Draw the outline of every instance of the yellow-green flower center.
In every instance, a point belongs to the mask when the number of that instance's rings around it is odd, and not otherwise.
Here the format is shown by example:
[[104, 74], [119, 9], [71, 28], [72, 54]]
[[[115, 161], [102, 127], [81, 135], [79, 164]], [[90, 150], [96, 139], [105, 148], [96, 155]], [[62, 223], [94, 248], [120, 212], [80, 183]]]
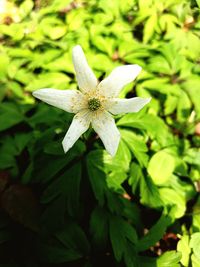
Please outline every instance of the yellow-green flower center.
[[88, 100], [88, 106], [89, 110], [94, 111], [98, 110], [101, 106], [101, 103], [99, 99], [95, 98], [92, 98]]

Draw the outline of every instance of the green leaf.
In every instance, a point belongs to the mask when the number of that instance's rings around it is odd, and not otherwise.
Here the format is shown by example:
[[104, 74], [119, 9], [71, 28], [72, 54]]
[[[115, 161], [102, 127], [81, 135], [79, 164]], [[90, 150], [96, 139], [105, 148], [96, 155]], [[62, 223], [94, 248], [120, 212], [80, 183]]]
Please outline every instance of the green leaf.
[[81, 258], [82, 257], [81, 253], [73, 249], [66, 249], [66, 247], [60, 246], [56, 246], [44, 244], [40, 243], [42, 244], [39, 244], [38, 249], [39, 258], [42, 262], [55, 263], [61, 263], [73, 261]]
[[195, 110], [197, 113], [197, 118], [200, 118], [200, 107], [199, 103], [198, 94], [199, 93], [198, 88], [199, 82], [200, 80], [198, 76], [193, 75], [193, 76], [185, 81], [182, 86], [183, 86], [184, 90], [188, 93], [189, 96], [192, 101], [193, 105], [194, 103]]
[[143, 115], [140, 113], [131, 113], [133, 114], [128, 114], [123, 116], [117, 123], [118, 126], [128, 127], [135, 128], [141, 130], [145, 130], [152, 139], [156, 139], [162, 146], [170, 146], [170, 144], [174, 143], [172, 136], [169, 132], [169, 131], [164, 121], [160, 118], [152, 114], [147, 114]]
[[90, 61], [91, 63], [90, 67], [91, 66], [94, 69], [98, 71], [105, 72], [110, 72], [113, 68], [113, 63], [110, 58], [109, 58], [104, 54], [96, 54], [95, 56], [93, 55]]
[[154, 33], [157, 22], [157, 13], [155, 12], [153, 12], [146, 22], [144, 27], [143, 38], [143, 42], [146, 43], [151, 39]]
[[102, 164], [103, 164], [105, 168], [104, 167], [105, 172], [109, 174], [109, 172], [115, 172], [120, 171], [121, 173], [122, 169], [124, 172], [128, 172], [130, 163], [131, 161], [131, 154], [126, 143], [122, 140], [120, 140], [120, 141], [117, 152], [114, 158], [104, 151], [104, 152], [102, 155]]
[[126, 180], [127, 176], [127, 171], [129, 170], [129, 166], [131, 159], [131, 155], [126, 143], [121, 140], [118, 149], [116, 156], [115, 156], [113, 160], [110, 156], [106, 157], [105, 155], [104, 159], [105, 169], [107, 175], [106, 176], [106, 182], [108, 187], [116, 192], [123, 194], [125, 191], [123, 187], [122, 188], [122, 183]]
[[92, 234], [92, 237], [94, 241], [96, 246], [101, 247], [106, 247], [106, 243], [108, 242], [108, 223], [109, 215], [107, 211], [100, 207], [96, 207], [93, 211], [91, 216], [90, 223], [90, 230]]
[[148, 155], [144, 152], [147, 152], [147, 148], [145, 142], [144, 143], [144, 138], [141, 137], [143, 136], [138, 136], [132, 132], [130, 131], [124, 130], [120, 130], [122, 138], [127, 145], [133, 153], [136, 158], [141, 165], [143, 166], [147, 166], [148, 159]]
[[56, 40], [60, 38], [64, 35], [65, 35], [66, 31], [67, 31], [67, 27], [60, 21], [62, 20], [56, 19], [58, 18], [51, 16], [53, 17], [46, 17], [42, 19], [39, 26], [42, 30], [44, 35], [48, 36], [49, 37], [53, 40]]
[[19, 97], [17, 98], [23, 98], [24, 100], [25, 96], [25, 95], [23, 91], [22, 86], [19, 85], [19, 83], [11, 81], [7, 83], [8, 87], [14, 95], [15, 96]]
[[16, 72], [13, 76], [13, 78], [17, 81], [18, 81], [23, 84], [28, 85], [26, 84], [30, 84], [30, 80], [31, 82], [34, 78], [34, 76], [31, 72], [24, 68], [21, 68], [16, 71]]
[[24, 117], [20, 110], [18, 106], [12, 103], [2, 103], [0, 107], [0, 131], [2, 131], [7, 129], [23, 121], [24, 119]]
[[141, 203], [146, 205], [150, 207], [157, 207], [157, 208], [162, 206], [163, 204], [162, 200], [161, 199], [160, 194], [157, 187], [155, 185], [152, 181], [150, 177], [148, 176], [144, 177], [144, 175], [140, 182], [140, 195]]
[[139, 262], [143, 264], [141, 265], [144, 267], [155, 267], [157, 266], [156, 259], [157, 258], [143, 256], [139, 256]]
[[[46, 155], [42, 157], [37, 159], [35, 162], [33, 173], [34, 180], [42, 183], [46, 183], [46, 182], [51, 180], [54, 176], [66, 166], [67, 162], [67, 161], [64, 155], [59, 157], [58, 156], [54, 156]], [[48, 166], [44, 167], [46, 162], [48, 162]]]
[[66, 198], [64, 194], [60, 194], [57, 198], [52, 200], [44, 209], [44, 210], [40, 219], [40, 231], [46, 233], [50, 234], [58, 232], [61, 228], [63, 228], [65, 224], [66, 206]]
[[189, 236], [187, 235], [183, 235], [179, 241], [177, 245], [177, 251], [181, 252], [182, 254], [181, 262], [183, 266], [188, 266], [189, 264], [191, 250], [189, 244]]
[[139, 186], [140, 180], [141, 179], [143, 179], [143, 176], [142, 169], [139, 164], [138, 164], [134, 162], [133, 162], [130, 167], [130, 170], [129, 185], [133, 186], [132, 187], [132, 192], [135, 193], [136, 193], [137, 187]]
[[[63, 174], [70, 167], [69, 165], [70, 161], [80, 157], [80, 155], [84, 153], [85, 148], [82, 143], [78, 141], [73, 147], [66, 157], [63, 151], [62, 155], [57, 156], [57, 153], [53, 155], [46, 154], [42, 154], [42, 157], [41, 155], [41, 151], [43, 151], [44, 142], [46, 143], [45, 144], [50, 142], [49, 140], [49, 136], [45, 134], [42, 138], [37, 141], [37, 146], [39, 150], [35, 156], [34, 168], [33, 173], [34, 181], [39, 181], [44, 184], [49, 181], [55, 176], [57, 175], [59, 176]], [[48, 162], [48, 167], [46, 166], [46, 162]], [[46, 140], [41, 140], [44, 138]], [[61, 143], [60, 141], [60, 145], [61, 147]], [[52, 134], [51, 131], [50, 134]]]
[[160, 267], [178, 267], [180, 266], [179, 261], [181, 260], [181, 256], [182, 256], [180, 252], [173, 251], [170, 251], [166, 252], [158, 258], [157, 262], [157, 266]]
[[[55, 127], [56, 124], [58, 129], [59, 127], [58, 122], [60, 125], [60, 121], [59, 114], [62, 114], [62, 111], [53, 107], [49, 107], [48, 105], [42, 103], [37, 106], [37, 112], [34, 113], [32, 117], [28, 120], [28, 122], [33, 128], [37, 128], [37, 126], [41, 124], [45, 125], [44, 124], [48, 125], [48, 129], [40, 134], [40, 137], [51, 129], [51, 130], [56, 128]], [[70, 121], [70, 116], [67, 115], [66, 118], [66, 122]], [[47, 138], [49, 137], [45, 137], [45, 139]]]
[[15, 23], [11, 23], [13, 24], [7, 25], [4, 24], [0, 25], [0, 32], [5, 35], [11, 37], [14, 42], [22, 40], [24, 36], [24, 28], [22, 24]]
[[196, 2], [199, 8], [200, 8], [200, 0], [196, 0]]
[[178, 102], [177, 109], [177, 120], [183, 122], [188, 119], [191, 112], [191, 110], [192, 104], [190, 99], [186, 93], [184, 92], [182, 92], [181, 97]]
[[193, 254], [192, 253], [191, 259], [192, 263], [192, 267], [200, 267], [199, 258], [198, 258]]
[[104, 203], [104, 198], [108, 189], [108, 187], [118, 193], [123, 194], [125, 191], [121, 185], [127, 177], [126, 173], [129, 169], [130, 159], [131, 161], [131, 156], [126, 144], [122, 140], [119, 145], [117, 153], [113, 159], [107, 152], [100, 150], [93, 151], [89, 153], [87, 160], [87, 164], [88, 172], [91, 184], [96, 197], [101, 205]]
[[[156, 72], [157, 74], [157, 72], [171, 75], [172, 74], [173, 74], [172, 70], [170, 65], [164, 57], [160, 55], [156, 55], [158, 56], [155, 56], [151, 58], [150, 57], [148, 68], [151, 72]], [[154, 79], [150, 81], [152, 81], [152, 83], [156, 82], [154, 81], [159, 79]], [[160, 90], [162, 90], [161, 84], [160, 86]], [[165, 80], [160, 80], [160, 82], [164, 81]]]
[[39, 75], [38, 78], [33, 80], [26, 88], [27, 91], [31, 91], [32, 92], [35, 90], [42, 88], [49, 88], [47, 87], [62, 89], [67, 89], [67, 86], [70, 80], [70, 78], [66, 75], [62, 73], [56, 72], [50, 72], [48, 73], [44, 73]]
[[112, 243], [112, 246], [116, 260], [119, 261], [121, 260], [123, 255], [126, 251], [127, 243], [129, 241], [133, 244], [135, 244], [137, 241], [137, 235], [135, 229], [128, 223], [119, 217], [114, 216], [110, 216], [109, 223], [110, 221], [110, 227], [109, 227], [111, 243]]
[[63, 53], [61, 57], [57, 57], [57, 55], [55, 59], [49, 61], [49, 63], [44, 62], [43, 66], [44, 68], [53, 72], [58, 71], [63, 71], [72, 73], [73, 71], [73, 65], [71, 61], [71, 55], [68, 53]]
[[118, 0], [112, 1], [114, 2], [109, 2], [105, 0], [101, 0], [99, 3], [99, 8], [103, 9], [105, 12], [106, 13], [107, 13], [114, 16], [118, 17], [119, 15], [119, 7], [120, 5]]
[[13, 138], [10, 136], [6, 136], [6, 138], [2, 138], [1, 142], [0, 143], [2, 143], [0, 147], [0, 154], [2, 155], [0, 158], [0, 169], [4, 169], [8, 168], [12, 169], [13, 174], [14, 176], [17, 174], [18, 170], [17, 162], [15, 157], [20, 154], [21, 151], [18, 150], [16, 146], [14, 138]]
[[187, 163], [194, 165], [197, 165], [198, 167], [200, 160], [200, 151], [198, 151], [197, 149], [193, 148], [190, 148], [192, 149], [188, 149], [185, 154], [184, 159]]
[[106, 184], [106, 176], [102, 165], [101, 162], [103, 155], [103, 151], [101, 150], [97, 150], [89, 153], [87, 157], [87, 167], [90, 180], [94, 194], [100, 205], [103, 205], [105, 200], [105, 193], [107, 189]]
[[161, 188], [160, 187], [159, 192], [160, 196], [163, 202], [165, 207], [174, 206], [174, 214], [175, 218], [179, 218], [183, 216], [185, 212], [186, 208], [186, 201], [185, 197], [178, 193], [177, 192], [177, 191], [170, 188], [163, 188], [165, 187]]
[[114, 39], [108, 38], [110, 37], [105, 38], [105, 36], [98, 35], [97, 29], [96, 25], [93, 27], [91, 27], [91, 31], [92, 43], [101, 51], [109, 54], [109, 55], [111, 58], [114, 53]]
[[56, 236], [61, 243], [67, 248], [72, 249], [83, 256], [87, 256], [89, 252], [90, 248], [89, 243], [87, 239], [85, 234], [78, 224], [77, 224], [73, 222], [67, 222], [64, 227], [65, 228], [57, 233], [56, 232]]
[[193, 207], [193, 222], [192, 227], [193, 231], [199, 231], [200, 233], [200, 215], [199, 217], [200, 211], [200, 198], [199, 196], [194, 206]]
[[169, 216], [163, 215], [162, 215], [159, 220], [155, 223], [145, 236], [143, 237], [138, 241], [137, 246], [136, 246], [138, 251], [144, 251], [155, 245], [163, 236], [166, 231], [167, 227], [171, 224], [171, 219]]
[[154, 156], [150, 159], [148, 167], [148, 172], [151, 176], [153, 181], [156, 185], [160, 185], [164, 184], [168, 181], [172, 174], [174, 170], [175, 166], [175, 160], [173, 156], [168, 153], [164, 150], [162, 150], [153, 155]]
[[63, 149], [59, 142], [53, 142], [46, 144], [44, 148], [44, 152], [51, 155], [63, 155]]
[[41, 198], [41, 202], [46, 204], [50, 202], [49, 210], [51, 210], [51, 204], [53, 204], [53, 201], [57, 201], [57, 198], [62, 197], [64, 198], [64, 203], [63, 203], [67, 209], [68, 213], [72, 216], [75, 216], [79, 214], [80, 205], [79, 198], [80, 190], [81, 170], [81, 166], [80, 162], [77, 162], [77, 163], [68, 168], [63, 174], [56, 179], [48, 186], [44, 192], [42, 197]]
[[132, 243], [128, 242], [127, 247], [124, 253], [124, 259], [126, 266], [134, 267], [138, 267], [140, 263], [138, 261], [138, 255], [136, 254], [135, 247]]
[[29, 144], [32, 138], [32, 134], [30, 133], [18, 133], [20, 134], [16, 134], [14, 137], [14, 140], [17, 151], [17, 154], [21, 153], [24, 148]]
[[112, 172], [107, 176], [106, 181], [108, 188], [112, 189], [117, 192], [120, 193], [124, 193], [124, 190], [122, 186], [121, 185], [126, 179], [127, 178], [127, 174], [122, 170], [123, 171], [114, 171]]
[[196, 258], [200, 260], [200, 233], [198, 232], [193, 234], [192, 234], [189, 246], [190, 246], [190, 249], [191, 247]]
[[26, 0], [20, 5], [19, 12], [21, 18], [25, 18], [31, 11], [34, 6], [34, 4], [32, 0]]
[[169, 182], [170, 187], [174, 189], [174, 191], [175, 191], [187, 201], [188, 201], [194, 198], [196, 194], [196, 191], [193, 185], [194, 184], [191, 184], [181, 180], [178, 176], [172, 175], [172, 176]]
[[4, 54], [6, 53], [1, 53], [0, 51], [0, 60], [1, 64], [0, 69], [0, 77], [1, 81], [6, 77], [7, 69], [10, 59], [9, 59], [8, 55]]
[[164, 111], [165, 115], [169, 115], [169, 114], [173, 113], [177, 106], [178, 100], [179, 99], [175, 96], [169, 95], [167, 95], [167, 100], [165, 102], [165, 109]]
[[133, 202], [132, 202], [128, 199], [124, 198], [120, 197], [122, 198], [117, 198], [121, 200], [122, 204], [122, 209], [120, 210], [120, 214], [130, 222], [131, 222], [134, 227], [139, 231], [143, 228], [143, 224], [141, 218], [141, 212], [137, 204]]

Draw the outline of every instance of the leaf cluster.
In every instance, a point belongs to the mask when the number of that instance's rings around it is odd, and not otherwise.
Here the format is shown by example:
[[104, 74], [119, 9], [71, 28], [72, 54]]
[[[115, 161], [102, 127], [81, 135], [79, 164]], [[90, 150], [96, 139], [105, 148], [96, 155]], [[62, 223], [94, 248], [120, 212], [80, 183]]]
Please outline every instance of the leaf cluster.
[[[40, 0], [13, 1], [9, 5], [7, 12], [0, 17], [0, 188], [0, 266], [12, 267], [91, 266], [160, 267], [199, 267], [200, 253], [200, 221], [199, 217], [200, 205], [199, 189], [200, 177], [200, 102], [199, 98], [200, 70], [200, 25], [199, 14], [200, 2], [193, 0], [126, 0], [100, 1]], [[126, 86], [121, 93], [121, 97], [152, 97], [151, 103], [140, 112], [115, 117], [122, 136], [116, 158], [111, 158], [105, 151], [99, 139], [92, 130], [88, 131], [65, 156], [60, 143], [72, 120], [72, 115], [37, 101], [31, 96], [33, 91], [40, 88], [49, 87], [60, 89], [73, 89], [77, 87], [71, 58], [72, 47], [79, 43], [84, 49], [91, 67], [100, 79], [108, 75], [114, 67], [124, 64], [140, 64], [143, 70], [136, 83]]]

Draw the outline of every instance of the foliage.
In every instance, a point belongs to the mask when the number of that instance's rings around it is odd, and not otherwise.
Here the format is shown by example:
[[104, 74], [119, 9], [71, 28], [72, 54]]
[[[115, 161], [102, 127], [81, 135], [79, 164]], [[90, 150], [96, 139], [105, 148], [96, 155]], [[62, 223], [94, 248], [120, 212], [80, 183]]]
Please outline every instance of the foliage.
[[[200, 69], [200, 25], [199, 14], [200, 2], [193, 0], [115, 0], [111, 1], [101, 0], [78, 1], [62, 0], [10, 1], [10, 11], [0, 17], [0, 170], [0, 262], [0, 266], [13, 267], [20, 266], [99, 266], [103, 264], [111, 266], [142, 267], [186, 266], [198, 267], [200, 258], [200, 221], [199, 217], [200, 207], [199, 189], [200, 179], [200, 103], [199, 99]], [[136, 83], [126, 86], [121, 93], [121, 97], [131, 97], [135, 95], [143, 97], [152, 97], [151, 103], [140, 112], [115, 117], [122, 136], [117, 154], [113, 159], [106, 153], [100, 141], [93, 131], [87, 132], [66, 155], [62, 152], [61, 141], [72, 119], [71, 115], [42, 103], [36, 102], [31, 93], [38, 88], [51, 87], [61, 89], [76, 88], [70, 50], [76, 44], [80, 44], [84, 49], [90, 65], [100, 79], [106, 75], [116, 66], [124, 64], [139, 64], [144, 68]]]

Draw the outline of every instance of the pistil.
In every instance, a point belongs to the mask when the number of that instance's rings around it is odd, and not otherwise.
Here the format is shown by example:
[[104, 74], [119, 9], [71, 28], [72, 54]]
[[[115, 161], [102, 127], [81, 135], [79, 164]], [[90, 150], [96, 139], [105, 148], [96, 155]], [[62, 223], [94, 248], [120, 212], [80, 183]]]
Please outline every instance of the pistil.
[[101, 103], [99, 99], [95, 98], [92, 98], [88, 100], [88, 106], [89, 110], [94, 111], [98, 110], [101, 106]]

